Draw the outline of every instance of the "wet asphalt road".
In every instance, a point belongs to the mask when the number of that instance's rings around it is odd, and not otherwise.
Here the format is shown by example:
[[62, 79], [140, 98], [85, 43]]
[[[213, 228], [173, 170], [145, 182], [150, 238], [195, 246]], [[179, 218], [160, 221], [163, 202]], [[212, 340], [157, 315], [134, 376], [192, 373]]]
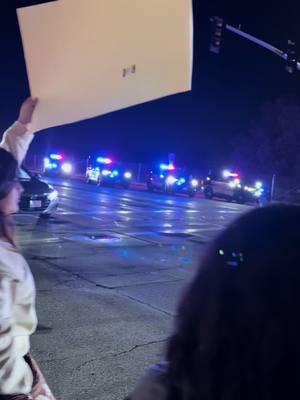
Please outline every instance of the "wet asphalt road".
[[60, 204], [57, 214], [48, 220], [41, 219], [35, 214], [26, 213], [16, 216], [20, 245], [26, 256], [35, 276], [37, 287], [37, 304], [39, 327], [32, 340], [32, 349], [40, 363], [58, 399], [122, 399], [133, 386], [146, 366], [162, 358], [166, 339], [170, 332], [178, 298], [204, 253], [206, 244], [221, 230], [240, 214], [252, 208], [231, 203], [179, 196], [168, 196], [161, 194], [111, 188], [100, 188], [82, 183], [55, 179], [48, 179], [59, 190]]

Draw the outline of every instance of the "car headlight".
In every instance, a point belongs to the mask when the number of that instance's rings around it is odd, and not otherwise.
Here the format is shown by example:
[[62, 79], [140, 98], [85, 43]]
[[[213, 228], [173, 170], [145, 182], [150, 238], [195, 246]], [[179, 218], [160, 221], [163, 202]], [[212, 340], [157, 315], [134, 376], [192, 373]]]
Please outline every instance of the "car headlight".
[[111, 171], [109, 170], [104, 169], [103, 171], [102, 169], [102, 174], [103, 176], [107, 176], [111, 174]]
[[197, 179], [192, 179], [191, 182], [191, 186], [194, 188], [198, 187], [199, 183]]
[[173, 176], [168, 176], [166, 180], [166, 183], [169, 185], [173, 185], [177, 180], [178, 179]]
[[265, 190], [262, 186], [261, 188], [257, 189], [254, 193], [255, 198], [256, 197], [260, 197], [264, 194]]
[[55, 169], [59, 168], [58, 167], [57, 163], [53, 162], [50, 162], [52, 161], [48, 158], [45, 158], [44, 161], [44, 169], [50, 170]]
[[48, 198], [50, 201], [54, 201], [53, 200], [57, 199], [58, 195], [58, 192], [55, 190], [54, 190], [48, 194]]
[[241, 188], [241, 186], [240, 179], [236, 178], [233, 180], [232, 180], [228, 183], [229, 187], [233, 189], [236, 188]]
[[51, 169], [52, 165], [50, 160], [48, 159], [50, 158], [44, 158], [44, 168], [47, 169]]
[[131, 179], [132, 177], [132, 173], [128, 171], [124, 173], [124, 177], [127, 179]]
[[72, 164], [68, 163], [63, 163], [61, 167], [61, 168], [63, 172], [63, 173], [68, 174], [70, 174], [72, 172], [73, 168]]
[[186, 179], [185, 178], [181, 178], [177, 181], [177, 185], [180, 185], [178, 186], [185, 184], [186, 183]]

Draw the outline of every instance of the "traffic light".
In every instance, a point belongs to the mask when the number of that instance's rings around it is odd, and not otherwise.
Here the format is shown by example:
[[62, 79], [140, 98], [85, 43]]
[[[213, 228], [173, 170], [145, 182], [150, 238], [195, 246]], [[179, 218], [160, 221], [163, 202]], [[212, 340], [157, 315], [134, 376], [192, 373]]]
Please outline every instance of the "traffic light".
[[292, 74], [297, 68], [296, 52], [295, 47], [295, 42], [290, 40], [288, 40], [288, 45], [286, 55], [287, 56], [286, 61], [287, 61], [286, 66], [286, 70], [287, 72]]
[[210, 51], [216, 54], [219, 54], [222, 40], [222, 37], [224, 29], [224, 20], [217, 16], [215, 16], [210, 19], [213, 25], [213, 30], [210, 45]]

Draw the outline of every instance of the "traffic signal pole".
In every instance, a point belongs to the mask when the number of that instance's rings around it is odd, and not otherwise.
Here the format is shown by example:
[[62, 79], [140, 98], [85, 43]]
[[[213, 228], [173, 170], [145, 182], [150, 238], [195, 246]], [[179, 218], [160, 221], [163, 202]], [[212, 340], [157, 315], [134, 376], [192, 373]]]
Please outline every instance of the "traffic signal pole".
[[286, 69], [289, 73], [293, 73], [295, 69], [300, 71], [300, 63], [296, 59], [296, 53], [294, 48], [296, 43], [288, 39], [288, 43], [287, 52], [283, 51], [264, 41], [254, 36], [243, 31], [228, 24], [224, 24], [224, 20], [219, 17], [212, 17], [211, 20], [214, 26], [214, 30], [211, 43], [210, 50], [215, 53], [219, 54], [222, 39], [221, 35], [225, 29], [254, 43], [275, 54], [283, 59], [287, 62]]

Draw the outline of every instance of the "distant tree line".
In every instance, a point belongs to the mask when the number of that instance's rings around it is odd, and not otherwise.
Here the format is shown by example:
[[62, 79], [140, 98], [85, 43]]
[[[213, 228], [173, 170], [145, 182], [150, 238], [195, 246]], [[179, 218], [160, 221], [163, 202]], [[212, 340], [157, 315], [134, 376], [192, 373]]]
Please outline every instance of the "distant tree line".
[[285, 181], [287, 185], [300, 184], [300, 104], [299, 99], [294, 96], [283, 96], [275, 100], [265, 103], [261, 108], [258, 118], [252, 123], [247, 133], [240, 136], [239, 140], [235, 143], [232, 158], [233, 163], [241, 169], [249, 174], [268, 176], [275, 174], [281, 181]]

